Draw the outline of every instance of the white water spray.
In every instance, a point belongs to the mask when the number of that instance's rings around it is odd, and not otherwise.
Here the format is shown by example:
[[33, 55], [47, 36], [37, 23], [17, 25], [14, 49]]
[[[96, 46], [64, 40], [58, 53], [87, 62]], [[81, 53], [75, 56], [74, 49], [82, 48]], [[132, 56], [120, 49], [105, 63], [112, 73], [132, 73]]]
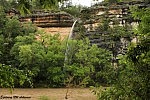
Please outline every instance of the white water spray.
[[73, 32], [75, 25], [78, 20], [75, 20], [72, 26], [69, 36], [67, 40], [66, 49], [65, 55], [64, 66], [65, 68], [65, 65], [68, 60], [67, 53], [68, 55], [69, 47], [69, 43], [68, 45], [69, 39], [70, 41], [73, 37]]

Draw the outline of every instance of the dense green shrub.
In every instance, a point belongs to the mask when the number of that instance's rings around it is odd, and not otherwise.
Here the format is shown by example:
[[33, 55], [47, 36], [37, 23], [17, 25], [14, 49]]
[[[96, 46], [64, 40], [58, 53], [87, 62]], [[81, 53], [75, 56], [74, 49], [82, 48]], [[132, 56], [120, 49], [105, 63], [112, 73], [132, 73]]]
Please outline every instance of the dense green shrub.
[[69, 47], [67, 53], [67, 58], [65, 64], [65, 69], [67, 73], [66, 74], [68, 83], [69, 83], [75, 86], [86, 86], [98, 84], [102, 83], [106, 83], [107, 77], [106, 79], [106, 74], [104, 71], [110, 67], [111, 69], [111, 61], [110, 63], [111, 57], [111, 53], [108, 51], [104, 49], [99, 48], [95, 45], [90, 46], [89, 43], [88, 39], [84, 39], [86, 40], [73, 40], [69, 41]]
[[18, 70], [17, 68], [13, 68], [10, 64], [9, 66], [4, 64], [0, 64], [0, 87], [10, 88], [14, 88], [16, 84], [20, 85], [24, 85], [22, 84], [26, 83], [30, 86], [32, 86], [32, 79], [31, 81], [32, 73], [30, 71]]

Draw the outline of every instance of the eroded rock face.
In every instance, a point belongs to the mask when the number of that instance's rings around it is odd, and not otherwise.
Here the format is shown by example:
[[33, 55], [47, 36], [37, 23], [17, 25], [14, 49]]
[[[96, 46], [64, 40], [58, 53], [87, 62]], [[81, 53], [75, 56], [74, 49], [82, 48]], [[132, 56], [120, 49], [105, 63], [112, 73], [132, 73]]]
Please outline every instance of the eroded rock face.
[[[95, 5], [88, 9], [85, 9], [81, 11], [83, 15], [84, 25], [87, 30], [88, 31], [84, 34], [89, 38], [91, 45], [95, 44], [99, 47], [108, 49], [113, 52], [113, 56], [116, 62], [117, 56], [117, 55], [121, 54], [125, 54], [127, 51], [127, 47], [130, 42], [136, 42], [136, 37], [130, 35], [132, 35], [133, 35], [132, 29], [137, 27], [138, 26], [140, 21], [138, 20], [134, 20], [131, 15], [130, 8], [133, 5], [138, 7], [139, 8], [145, 8], [150, 7], [150, 3], [147, 3], [139, 1], [124, 1], [126, 2], [121, 2], [112, 4], [110, 5], [108, 4], [103, 2]], [[119, 36], [120, 33], [116, 33], [109, 30], [114, 28], [120, 26], [118, 27], [122, 26], [125, 28], [126, 26], [125, 32], [129, 35]], [[107, 29], [109, 28], [103, 26], [104, 24], [105, 21], [106, 23], [110, 29]], [[85, 17], [87, 16], [88, 14], [88, 17]], [[84, 16], [85, 14], [86, 16]]]
[[81, 11], [82, 15], [89, 15], [89, 17], [85, 22], [85, 24], [89, 24], [89, 22], [92, 24], [94, 24], [98, 22], [102, 22], [101, 20], [105, 18], [109, 18], [110, 19], [110, 23], [108, 24], [112, 25], [116, 24], [116, 20], [117, 22], [118, 20], [119, 26], [122, 26], [126, 24], [127, 23], [129, 24], [133, 22], [137, 22], [131, 18], [130, 7], [134, 5], [135, 6], [139, 7], [140, 8], [145, 8], [150, 7], [150, 2], [146, 3], [147, 2], [137, 1], [123, 1], [125, 2], [120, 2], [111, 4], [111, 5], [105, 2], [100, 3], [92, 6], [91, 8], [87, 9], [85, 9]]
[[73, 18], [70, 14], [66, 13], [59, 12], [55, 13], [49, 12], [37, 12], [35, 13], [24, 17], [20, 17], [19, 20], [22, 22], [27, 22], [29, 21], [36, 25], [36, 26], [41, 27], [71, 27], [73, 23]]

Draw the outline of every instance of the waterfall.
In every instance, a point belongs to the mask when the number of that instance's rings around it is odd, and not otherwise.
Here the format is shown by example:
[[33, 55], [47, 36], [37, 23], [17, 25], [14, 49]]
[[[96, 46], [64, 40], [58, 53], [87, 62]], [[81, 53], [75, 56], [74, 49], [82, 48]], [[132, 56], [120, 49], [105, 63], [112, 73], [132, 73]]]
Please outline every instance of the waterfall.
[[73, 30], [75, 25], [78, 20], [75, 20], [72, 26], [68, 39], [68, 42], [71, 38], [72, 40]]
[[65, 68], [65, 65], [68, 59], [67, 55], [69, 50], [69, 43], [68, 45], [69, 39], [70, 41], [73, 37], [73, 32], [75, 25], [78, 20], [75, 20], [73, 24], [69, 35], [67, 40], [66, 49], [65, 55], [64, 66]]

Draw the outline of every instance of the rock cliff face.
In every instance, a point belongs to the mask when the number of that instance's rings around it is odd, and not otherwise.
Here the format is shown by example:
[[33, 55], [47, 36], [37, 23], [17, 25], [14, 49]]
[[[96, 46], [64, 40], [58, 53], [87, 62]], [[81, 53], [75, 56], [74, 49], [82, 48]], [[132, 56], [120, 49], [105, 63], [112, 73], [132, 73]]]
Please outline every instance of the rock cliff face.
[[[140, 21], [141, 20], [134, 20], [132, 16], [131, 15], [130, 8], [134, 6], [136, 6], [139, 8], [145, 8], [150, 7], [150, 4], [148, 3], [143, 2], [139, 1], [129, 1], [127, 2], [123, 2], [115, 3], [110, 5], [107, 3], [102, 2], [102, 3], [97, 4], [87, 9], [85, 9], [81, 11], [82, 15], [81, 16], [82, 20], [84, 20], [84, 26], [86, 27], [87, 31], [85, 34], [85, 36], [89, 37], [91, 45], [93, 44], [97, 44], [98, 46], [103, 48], [108, 49], [113, 52], [114, 61], [117, 61], [117, 55], [121, 54], [125, 54], [127, 50], [128, 43], [135, 39], [132, 33], [133, 33], [132, 29], [137, 27]], [[123, 27], [122, 34], [121, 32], [122, 26]], [[113, 30], [114, 29], [116, 30]]]
[[30, 21], [34, 24], [39, 27], [71, 27], [73, 23], [73, 18], [70, 14], [62, 12], [52, 13], [54, 12], [35, 11], [37, 12], [35, 12], [32, 14], [24, 17], [20, 17], [19, 19], [21, 22], [25, 22]]
[[131, 16], [130, 8], [133, 6], [137, 6], [139, 8], [145, 8], [150, 7], [150, 3], [147, 3], [139, 1], [129, 1], [131, 2], [127, 1], [129, 2], [121, 2], [115, 3], [110, 5], [110, 4], [104, 2], [94, 5], [88, 9], [83, 10], [81, 11], [82, 15], [82, 16], [84, 19], [84, 21], [87, 17], [87, 16], [89, 17], [88, 20], [85, 21], [85, 25], [92, 24], [93, 27], [94, 25], [94, 27], [98, 25], [97, 23], [103, 23], [102, 20], [102, 19], [104, 20], [108, 19], [110, 20], [109, 24], [110, 26], [117, 25], [124, 26], [122, 25], [129, 24], [134, 25], [138, 23], [135, 23], [139, 21], [133, 20], [133, 18]]
[[47, 33], [45, 34], [53, 34], [51, 35], [57, 34], [59, 33], [61, 37], [61, 39], [63, 39], [67, 38], [68, 34], [69, 35], [72, 25], [74, 21], [74, 19], [70, 14], [63, 12], [58, 12], [42, 11], [34, 11], [31, 15], [21, 16], [19, 18], [20, 21], [24, 23], [29, 22], [31, 22], [38, 27], [39, 30], [43, 30], [43, 31]]
[[14, 9], [10, 9], [12, 10], [6, 12], [7, 16], [11, 18], [12, 17], [17, 15], [18, 17], [19, 15], [19, 18], [20, 22], [24, 23], [31, 22], [38, 27], [39, 30], [43, 30], [44, 31], [48, 34], [57, 34], [59, 33], [62, 39], [66, 38], [69, 34], [73, 23], [74, 21], [74, 17], [69, 14], [64, 12], [60, 12], [44, 11], [43, 10], [37, 11], [33, 11], [32, 14], [24, 16], [20, 16], [20, 15], [18, 11]]

